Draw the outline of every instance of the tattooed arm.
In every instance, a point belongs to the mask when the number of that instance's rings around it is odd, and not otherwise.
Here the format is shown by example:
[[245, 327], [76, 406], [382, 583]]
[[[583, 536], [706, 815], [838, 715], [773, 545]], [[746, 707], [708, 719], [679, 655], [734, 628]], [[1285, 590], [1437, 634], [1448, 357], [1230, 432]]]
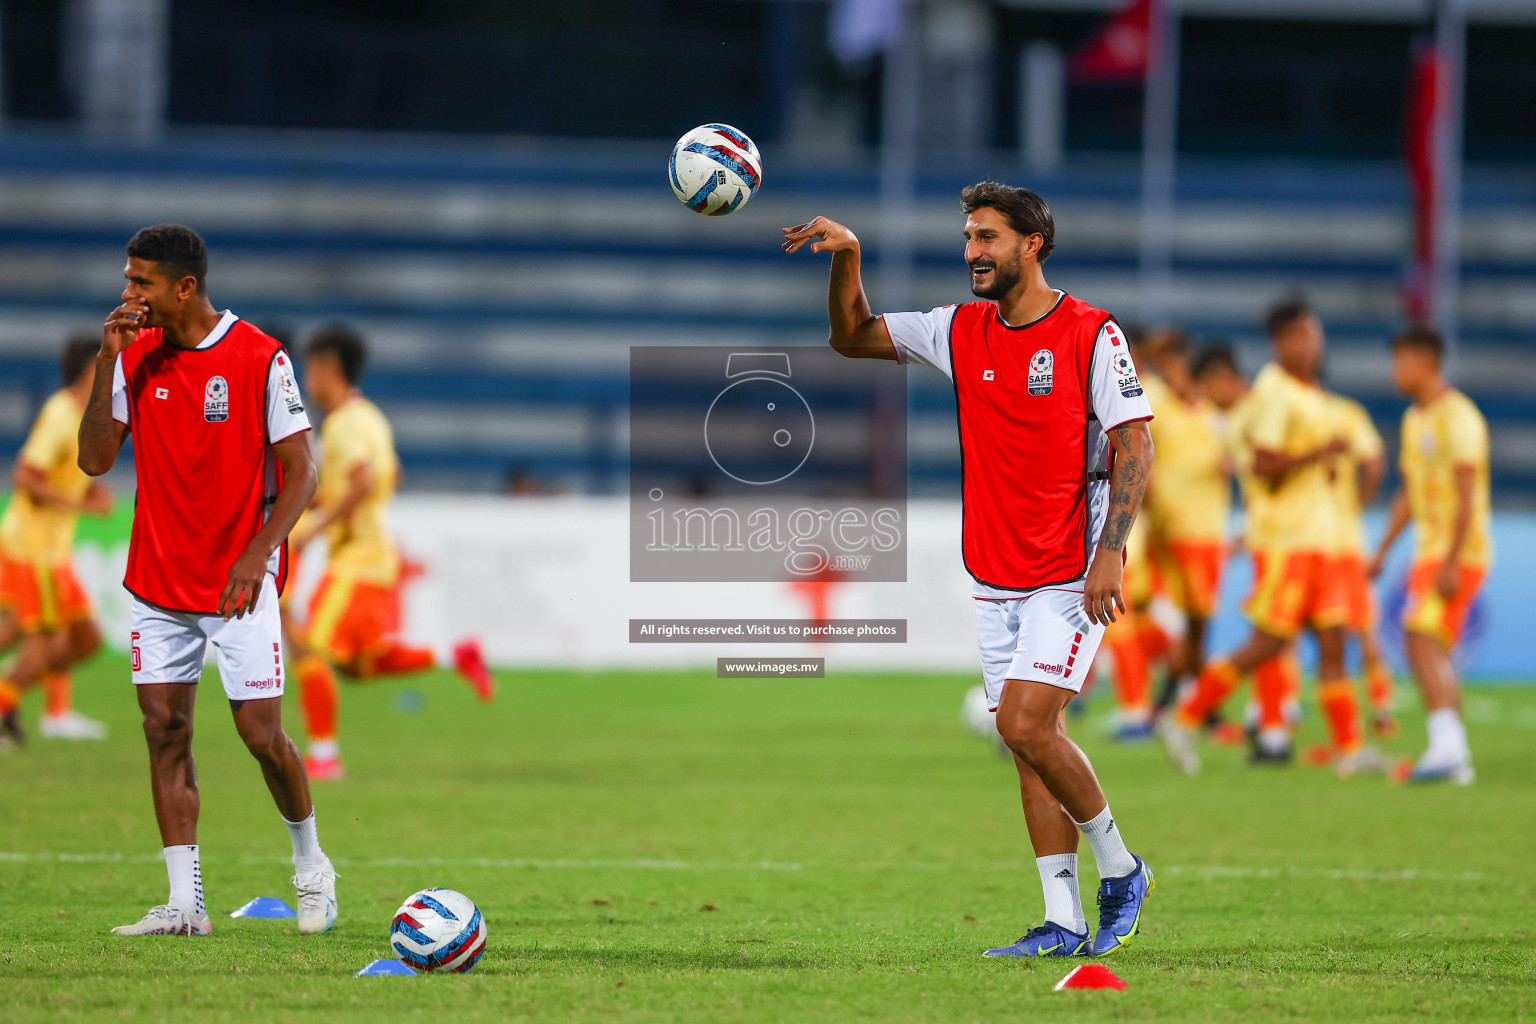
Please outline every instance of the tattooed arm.
[[1109, 434], [1114, 453], [1113, 469], [1106, 521], [1084, 587], [1084, 607], [1091, 621], [1106, 624], [1116, 620], [1116, 608], [1121, 614], [1127, 610], [1122, 591], [1123, 551], [1143, 498], [1152, 464], [1154, 448], [1148, 421], [1140, 420], [1116, 426]]

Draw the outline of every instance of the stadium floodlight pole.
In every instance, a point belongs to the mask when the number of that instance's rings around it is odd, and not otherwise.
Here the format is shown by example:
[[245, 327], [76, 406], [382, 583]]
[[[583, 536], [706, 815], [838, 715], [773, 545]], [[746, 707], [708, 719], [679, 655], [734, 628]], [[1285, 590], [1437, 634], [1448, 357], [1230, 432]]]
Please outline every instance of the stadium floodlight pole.
[[899, 31], [884, 52], [879, 185], [881, 216], [879, 264], [880, 304], [885, 309], [908, 309], [913, 304], [914, 230], [916, 179], [916, 160], [921, 66], [917, 35], [913, 22], [918, 13], [918, 4], [902, 1]]
[[1146, 68], [1144, 93], [1139, 264], [1141, 317], [1151, 326], [1159, 325], [1172, 311], [1171, 301], [1180, 51], [1180, 21], [1179, 0], [1151, 0], [1148, 20]]
[[1443, 337], [1445, 374], [1454, 381], [1459, 351], [1459, 306], [1460, 298], [1463, 141], [1465, 91], [1466, 23], [1465, 0], [1436, 0], [1435, 46], [1439, 64], [1433, 149], [1439, 187], [1435, 196], [1434, 283], [1434, 320]]

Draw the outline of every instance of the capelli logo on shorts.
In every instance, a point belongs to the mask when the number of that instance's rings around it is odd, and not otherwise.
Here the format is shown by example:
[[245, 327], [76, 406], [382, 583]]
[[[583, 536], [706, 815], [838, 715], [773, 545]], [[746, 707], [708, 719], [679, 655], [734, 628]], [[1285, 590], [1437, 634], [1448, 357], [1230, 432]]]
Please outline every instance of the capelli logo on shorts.
[[250, 689], [265, 690], [278, 688], [281, 684], [280, 679], [274, 678], [268, 678], [248, 681], [243, 684], [246, 689]]
[[1034, 662], [1033, 667], [1039, 670], [1059, 675], [1063, 674], [1065, 670], [1064, 666], [1060, 664], [1049, 664], [1038, 662]]

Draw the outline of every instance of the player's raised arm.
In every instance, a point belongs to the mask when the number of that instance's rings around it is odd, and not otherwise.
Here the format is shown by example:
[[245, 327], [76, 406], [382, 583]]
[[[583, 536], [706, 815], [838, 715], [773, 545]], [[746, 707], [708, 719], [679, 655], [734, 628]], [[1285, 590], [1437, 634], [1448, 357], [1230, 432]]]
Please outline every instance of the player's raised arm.
[[859, 240], [848, 227], [818, 215], [803, 225], [783, 228], [782, 248], [787, 253], [796, 252], [809, 242], [812, 253], [829, 252], [833, 254], [829, 278], [828, 304], [830, 330], [829, 343], [842, 355], [854, 358], [877, 358], [897, 360], [897, 351], [882, 318], [873, 314], [863, 287], [860, 267], [861, 253]]
[[1152, 467], [1154, 447], [1148, 421], [1140, 420], [1118, 425], [1109, 432], [1114, 458], [1107, 516], [1095, 556], [1084, 584], [1084, 605], [1090, 620], [1096, 623], [1108, 623], [1116, 620], [1116, 609], [1123, 614], [1126, 610], [1122, 590], [1124, 546], [1142, 502]]
[[132, 343], [148, 319], [148, 308], [140, 302], [126, 302], [114, 310], [104, 325], [102, 346], [96, 358], [96, 370], [91, 391], [81, 422], [78, 435], [79, 453], [77, 461], [81, 470], [91, 476], [100, 476], [112, 468], [127, 431], [127, 423], [114, 418], [112, 406], [116, 364], [121, 351]]

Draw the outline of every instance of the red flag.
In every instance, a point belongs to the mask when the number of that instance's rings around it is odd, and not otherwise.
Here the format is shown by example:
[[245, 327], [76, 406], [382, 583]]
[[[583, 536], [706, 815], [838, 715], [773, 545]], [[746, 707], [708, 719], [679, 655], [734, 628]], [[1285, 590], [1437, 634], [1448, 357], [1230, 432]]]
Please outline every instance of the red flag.
[[1098, 28], [1093, 35], [1069, 59], [1069, 73], [1073, 80], [1081, 82], [1124, 83], [1143, 80], [1147, 72], [1150, 46], [1150, 23], [1153, 0], [1132, 0], [1129, 4]]
[[1434, 46], [1425, 45], [1414, 54], [1405, 129], [1405, 152], [1414, 220], [1414, 243], [1413, 264], [1404, 294], [1406, 316], [1413, 323], [1427, 323], [1432, 315], [1432, 300], [1435, 277], [1436, 216], [1440, 186], [1440, 170], [1436, 157], [1435, 136], [1441, 113], [1440, 83], [1444, 68]]

